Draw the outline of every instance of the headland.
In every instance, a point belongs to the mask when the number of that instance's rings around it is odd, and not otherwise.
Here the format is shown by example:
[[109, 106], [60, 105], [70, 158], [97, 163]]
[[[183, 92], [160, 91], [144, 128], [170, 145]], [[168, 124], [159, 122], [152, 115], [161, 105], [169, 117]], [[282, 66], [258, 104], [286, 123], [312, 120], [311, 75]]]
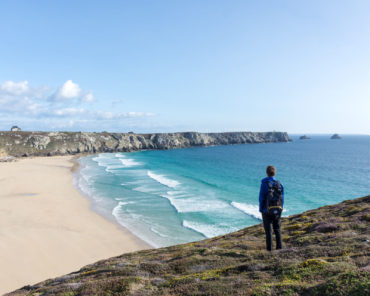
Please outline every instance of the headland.
[[48, 132], [4, 131], [0, 133], [0, 154], [16, 157], [66, 155], [84, 153], [113, 152], [126, 152], [153, 149], [169, 149], [199, 146], [242, 144], [283, 142], [287, 142], [291, 141], [286, 132], [237, 132], [215, 133], [202, 133], [192, 132], [170, 133], [141, 134], [127, 133], [110, 133], [106, 132], [98, 133], [76, 132]]

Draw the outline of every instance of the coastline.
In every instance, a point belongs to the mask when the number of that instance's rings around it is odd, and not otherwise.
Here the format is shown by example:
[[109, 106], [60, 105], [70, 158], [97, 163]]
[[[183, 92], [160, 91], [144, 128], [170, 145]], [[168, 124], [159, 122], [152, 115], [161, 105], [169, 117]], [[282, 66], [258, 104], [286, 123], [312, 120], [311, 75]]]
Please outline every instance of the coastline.
[[73, 183], [73, 174], [78, 168], [78, 163], [75, 156], [54, 156], [19, 159], [15, 162], [0, 163], [0, 181], [1, 185], [0, 202], [0, 295], [23, 286], [37, 283], [47, 278], [51, 278], [75, 271], [89, 263], [130, 252], [146, 249], [151, 247], [121, 226], [106, 219], [91, 209], [89, 199], [76, 188]]
[[72, 183], [74, 187], [84, 198], [88, 200], [89, 204], [89, 209], [110, 223], [116, 226], [120, 230], [124, 232], [126, 236], [127, 235], [131, 237], [131, 239], [135, 240], [146, 249], [159, 248], [153, 245], [152, 245], [139, 236], [135, 234], [132, 230], [119, 223], [111, 213], [104, 212], [99, 210], [99, 206], [96, 206], [93, 196], [91, 196], [85, 192], [80, 187], [76, 178], [80, 175], [79, 170], [82, 169], [81, 165], [78, 160], [83, 157], [91, 155], [98, 155], [99, 153], [94, 154], [90, 153], [83, 153], [78, 155], [73, 155], [69, 161], [73, 164], [70, 170], [72, 174], [73, 178]]

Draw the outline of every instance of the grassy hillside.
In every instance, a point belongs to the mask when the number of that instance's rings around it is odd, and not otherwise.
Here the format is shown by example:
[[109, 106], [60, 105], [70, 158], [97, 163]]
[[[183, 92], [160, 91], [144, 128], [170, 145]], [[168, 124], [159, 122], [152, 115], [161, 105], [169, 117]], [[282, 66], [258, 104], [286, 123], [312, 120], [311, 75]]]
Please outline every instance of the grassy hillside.
[[68, 275], [46, 281], [34, 286], [27, 286], [9, 295], [163, 295], [323, 295], [370, 295], [370, 283], [369, 279], [370, 265], [369, 255], [370, 251], [370, 196], [349, 200], [336, 205], [327, 206], [282, 219], [284, 249], [271, 252], [265, 251], [264, 231], [261, 224], [246, 228], [230, 234], [192, 243], [131, 253], [94, 263]]

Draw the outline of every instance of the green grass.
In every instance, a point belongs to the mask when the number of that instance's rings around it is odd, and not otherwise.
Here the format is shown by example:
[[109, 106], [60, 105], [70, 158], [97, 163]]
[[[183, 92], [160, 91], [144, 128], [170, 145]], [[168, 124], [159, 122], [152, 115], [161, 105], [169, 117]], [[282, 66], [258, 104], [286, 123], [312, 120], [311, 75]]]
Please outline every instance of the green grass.
[[369, 271], [370, 267], [369, 252], [370, 222], [370, 196], [335, 204], [282, 219], [282, 226], [284, 249], [271, 252], [266, 251], [264, 233], [262, 223], [233, 233], [201, 241], [158, 249], [146, 250], [115, 257], [92, 264], [66, 277], [61, 277], [15, 291], [12, 295], [156, 295], [164, 296], [177, 295], [266, 295], [270, 296], [281, 295], [357, 295], [370, 295]]

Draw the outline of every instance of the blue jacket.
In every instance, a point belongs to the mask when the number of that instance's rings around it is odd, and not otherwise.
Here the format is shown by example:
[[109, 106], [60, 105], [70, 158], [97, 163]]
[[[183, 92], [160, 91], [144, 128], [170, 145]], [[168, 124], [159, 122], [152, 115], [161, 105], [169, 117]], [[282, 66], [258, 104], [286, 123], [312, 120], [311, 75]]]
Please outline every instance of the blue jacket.
[[[267, 177], [263, 179], [262, 178], [261, 184], [259, 198], [259, 211], [262, 213], [267, 213], [267, 211], [265, 201], [265, 196], [269, 189], [268, 184], [268, 182], [277, 181], [275, 178], [276, 177]], [[283, 198], [282, 203], [282, 207], [284, 204], [284, 188], [282, 184], [280, 182], [280, 184], [282, 188], [282, 196]]]

